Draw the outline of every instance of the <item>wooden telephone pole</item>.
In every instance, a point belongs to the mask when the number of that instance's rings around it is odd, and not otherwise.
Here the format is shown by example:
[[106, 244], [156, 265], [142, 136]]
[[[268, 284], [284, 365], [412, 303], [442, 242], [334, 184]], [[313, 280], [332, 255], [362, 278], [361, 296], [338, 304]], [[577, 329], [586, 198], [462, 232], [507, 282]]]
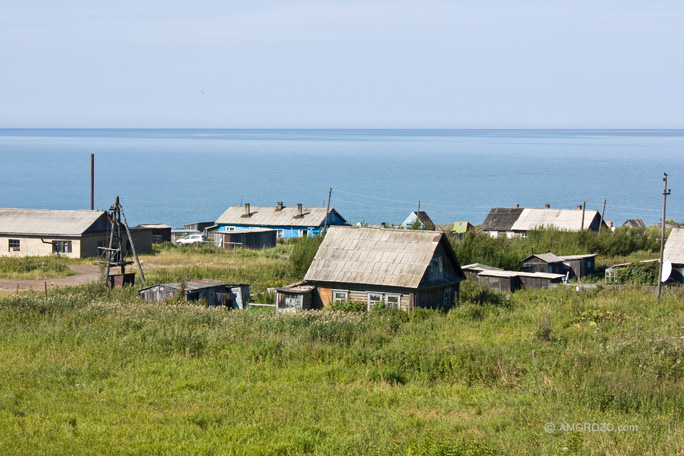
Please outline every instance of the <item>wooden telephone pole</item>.
[[659, 306], [660, 302], [662, 283], [663, 259], [665, 236], [666, 210], [666, 202], [667, 196], [671, 194], [671, 190], [668, 189], [667, 184], [667, 180], [668, 176], [667, 173], [664, 173], [664, 178], [663, 207], [661, 225], [661, 243], [660, 252], [658, 280], [657, 293], [657, 300], [656, 304]]

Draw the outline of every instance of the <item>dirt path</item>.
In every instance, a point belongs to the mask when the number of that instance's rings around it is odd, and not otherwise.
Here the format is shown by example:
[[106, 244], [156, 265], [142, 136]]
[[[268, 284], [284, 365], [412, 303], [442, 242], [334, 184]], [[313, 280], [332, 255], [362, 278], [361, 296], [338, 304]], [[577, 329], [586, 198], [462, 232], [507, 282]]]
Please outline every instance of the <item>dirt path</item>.
[[52, 279], [38, 280], [28, 280], [0, 279], [0, 289], [18, 290], [39, 289], [44, 289], [46, 281], [49, 289], [57, 287], [74, 286], [95, 282], [100, 278], [100, 268], [96, 266], [75, 266], [71, 268], [76, 274], [68, 277]]

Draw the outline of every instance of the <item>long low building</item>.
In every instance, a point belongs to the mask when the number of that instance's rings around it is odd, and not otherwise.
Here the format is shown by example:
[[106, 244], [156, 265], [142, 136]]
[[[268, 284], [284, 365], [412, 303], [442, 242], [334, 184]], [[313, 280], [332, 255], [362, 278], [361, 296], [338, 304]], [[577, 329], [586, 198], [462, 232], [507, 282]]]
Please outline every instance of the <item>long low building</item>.
[[[98, 248], [107, 246], [109, 223], [106, 211], [0, 208], [0, 256], [18, 257], [60, 255], [71, 258], [85, 258], [98, 256]], [[151, 250], [152, 241], [152, 229], [140, 227], [131, 229], [134, 244], [138, 253]]]
[[99, 247], [105, 246], [108, 224], [106, 211], [73, 210], [13, 209], [4, 207], [0, 212], [0, 255], [13, 257], [42, 256], [57, 254], [73, 258], [83, 258], [97, 256]]

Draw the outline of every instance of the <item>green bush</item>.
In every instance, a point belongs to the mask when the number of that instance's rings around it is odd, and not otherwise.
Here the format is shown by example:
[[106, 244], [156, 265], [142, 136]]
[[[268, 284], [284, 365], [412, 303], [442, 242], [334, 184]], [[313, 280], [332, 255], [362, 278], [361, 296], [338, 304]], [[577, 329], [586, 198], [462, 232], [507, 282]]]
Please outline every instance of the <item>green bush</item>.
[[299, 280], [303, 279], [315, 256], [323, 240], [324, 235], [316, 236], [294, 239], [295, 244], [290, 259], [290, 270], [292, 276]]
[[365, 312], [367, 309], [367, 305], [365, 302], [357, 301], [343, 301], [341, 302], [332, 302], [326, 306], [326, 309], [332, 311], [355, 312]]

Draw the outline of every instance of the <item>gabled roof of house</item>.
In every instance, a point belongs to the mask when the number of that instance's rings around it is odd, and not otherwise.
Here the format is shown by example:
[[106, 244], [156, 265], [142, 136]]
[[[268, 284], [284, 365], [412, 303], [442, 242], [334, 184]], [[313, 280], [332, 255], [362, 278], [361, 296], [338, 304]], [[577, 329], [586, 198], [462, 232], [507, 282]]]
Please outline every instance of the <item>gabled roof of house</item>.
[[329, 229], [305, 277], [306, 281], [370, 284], [406, 288], [418, 288], [439, 245], [442, 245], [446, 255], [450, 258], [460, 276], [464, 277], [454, 253], [444, 234], [436, 231], [343, 227], [336, 226]]
[[633, 227], [646, 228], [646, 224], [640, 219], [629, 219], [622, 225], [628, 227]]
[[[314, 227], [323, 226], [326, 218], [326, 207], [302, 207], [302, 216], [297, 216], [297, 207], [284, 206], [280, 211], [274, 206], [250, 206], [250, 216], [245, 215], [245, 206], [234, 206], [229, 208], [217, 219], [216, 224], [225, 225], [273, 226]], [[330, 214], [334, 213], [343, 220], [344, 220], [336, 210], [331, 207]]]
[[[541, 209], [531, 208], [492, 208], [482, 225], [482, 229], [486, 231], [527, 231], [544, 228], [554, 228], [562, 230], [578, 231], [582, 225], [584, 229], [588, 229], [596, 217], [600, 216], [598, 211], [594, 210], [570, 209], [557, 209], [545, 208]], [[583, 211], [584, 213], [584, 223], [582, 224]]]
[[578, 231], [581, 227], [584, 229], [589, 229], [595, 217], [600, 217], [599, 212], [595, 210], [588, 210], [584, 211], [584, 222], [582, 225], [583, 210], [579, 209], [553, 209], [549, 208], [539, 209], [529, 209], [525, 208], [511, 229], [515, 230], [531, 230], [539, 228], [553, 228], [572, 231]]
[[77, 210], [18, 209], [10, 208], [0, 208], [0, 233], [9, 235], [52, 236], [81, 236], [104, 215], [105, 211]]
[[543, 254], [534, 254], [522, 260], [523, 263], [533, 258], [537, 258], [548, 264], [559, 263], [563, 262], [563, 258], [559, 257], [552, 253], [548, 252]]
[[684, 264], [684, 228], [673, 228], [665, 244], [663, 255], [664, 260], [668, 260], [675, 265]]
[[483, 223], [481, 229], [487, 231], [510, 231], [522, 212], [523, 212], [523, 208], [492, 208]]

